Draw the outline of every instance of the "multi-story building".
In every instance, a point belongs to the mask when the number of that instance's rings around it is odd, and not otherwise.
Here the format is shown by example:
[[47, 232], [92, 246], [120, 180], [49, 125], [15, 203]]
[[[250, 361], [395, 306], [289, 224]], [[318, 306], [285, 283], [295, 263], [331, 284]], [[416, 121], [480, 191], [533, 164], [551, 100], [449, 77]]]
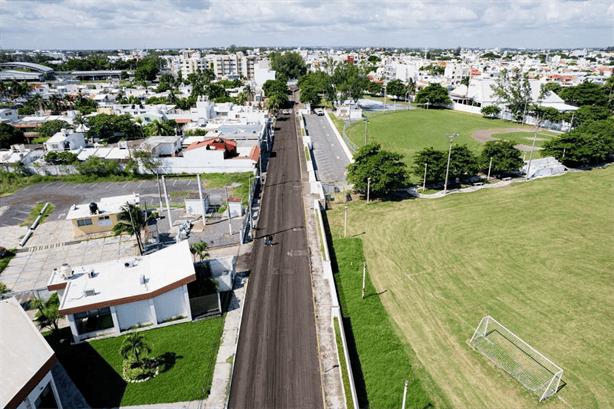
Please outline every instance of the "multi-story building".
[[182, 75], [186, 76], [197, 71], [198, 69], [203, 70], [209, 68], [209, 63], [205, 58], [201, 56], [200, 52], [198, 51], [187, 49], [182, 52], [181, 67]]
[[254, 64], [256, 60], [256, 56], [245, 56], [241, 51], [235, 54], [223, 55], [216, 55], [214, 61], [214, 70], [216, 77], [220, 78], [225, 77], [230, 78], [243, 76], [248, 79], [253, 79], [254, 75]]

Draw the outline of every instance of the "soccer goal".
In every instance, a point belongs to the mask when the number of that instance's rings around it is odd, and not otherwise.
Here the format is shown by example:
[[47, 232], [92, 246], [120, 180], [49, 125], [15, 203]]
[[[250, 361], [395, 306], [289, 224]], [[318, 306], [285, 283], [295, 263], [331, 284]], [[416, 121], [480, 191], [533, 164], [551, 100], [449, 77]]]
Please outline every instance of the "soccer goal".
[[499, 367], [511, 375], [525, 387], [538, 395], [541, 401], [548, 398], [556, 393], [561, 385], [563, 370], [556, 365], [490, 316], [486, 316], [481, 320], [470, 341], [473, 346]]

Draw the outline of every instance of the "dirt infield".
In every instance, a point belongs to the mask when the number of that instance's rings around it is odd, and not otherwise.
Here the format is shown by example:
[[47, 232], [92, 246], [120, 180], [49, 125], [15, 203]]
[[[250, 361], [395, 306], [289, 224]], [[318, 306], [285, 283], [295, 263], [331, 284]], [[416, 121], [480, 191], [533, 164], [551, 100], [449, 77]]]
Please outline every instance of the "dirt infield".
[[[472, 138], [477, 141], [483, 143], [490, 141], [499, 140], [499, 139], [492, 136], [494, 134], [506, 133], [521, 132], [525, 132], [530, 133], [534, 131], [520, 128], [505, 128], [503, 129], [483, 129], [475, 131], [472, 135]], [[514, 145], [514, 147], [522, 151], [531, 151], [531, 146], [526, 145], [522, 144]], [[542, 149], [536, 147], [536, 151]]]

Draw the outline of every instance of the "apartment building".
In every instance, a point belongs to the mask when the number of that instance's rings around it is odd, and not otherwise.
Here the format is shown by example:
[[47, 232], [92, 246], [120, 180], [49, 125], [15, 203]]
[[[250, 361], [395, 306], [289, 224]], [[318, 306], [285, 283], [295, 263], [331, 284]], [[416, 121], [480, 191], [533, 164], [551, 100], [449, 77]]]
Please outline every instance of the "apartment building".
[[235, 54], [223, 55], [216, 55], [214, 59], [214, 71], [217, 78], [221, 78], [225, 77], [230, 78], [236, 78], [243, 76], [250, 80], [254, 78], [254, 65], [256, 60], [256, 56], [245, 56], [241, 51]]

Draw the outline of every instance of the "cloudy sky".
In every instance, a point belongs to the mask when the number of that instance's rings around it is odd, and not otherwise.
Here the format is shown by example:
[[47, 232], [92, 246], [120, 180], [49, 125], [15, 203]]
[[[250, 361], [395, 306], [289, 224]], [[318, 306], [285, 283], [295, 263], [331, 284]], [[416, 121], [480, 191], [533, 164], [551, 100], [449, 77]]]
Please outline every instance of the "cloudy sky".
[[0, 0], [0, 41], [2, 49], [108, 49], [205, 47], [235, 45], [247, 46], [364, 46], [438, 48], [473, 47], [579, 48], [612, 46], [614, 42], [614, 1], [435, 1], [401, 0], [388, 2], [368, 1], [246, 1], [238, 0], [216, 1], [186, 0], [120, 1]]

